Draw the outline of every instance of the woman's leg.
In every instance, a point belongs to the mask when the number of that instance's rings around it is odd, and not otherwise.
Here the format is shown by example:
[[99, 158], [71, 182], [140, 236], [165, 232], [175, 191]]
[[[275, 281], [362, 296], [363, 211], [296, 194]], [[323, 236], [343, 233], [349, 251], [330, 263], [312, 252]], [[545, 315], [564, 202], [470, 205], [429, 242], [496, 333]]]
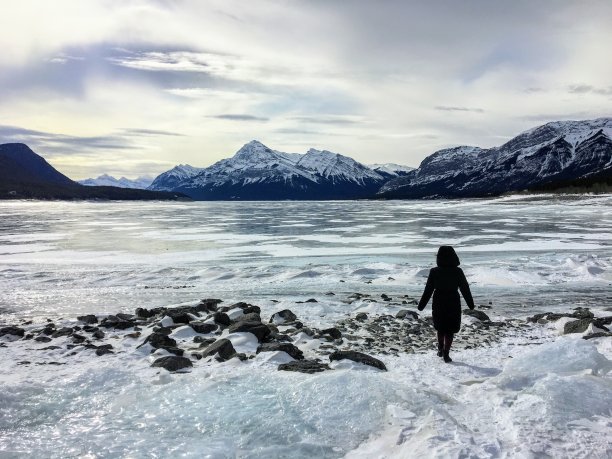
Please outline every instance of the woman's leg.
[[438, 345], [438, 351], [437, 355], [441, 357], [443, 356], [443, 352], [445, 339], [445, 333], [441, 331], [437, 331]]
[[454, 337], [454, 333], [446, 333], [444, 339], [444, 344], [443, 357], [445, 362], [448, 363], [452, 362], [452, 360], [449, 355], [449, 353], [452, 343]]

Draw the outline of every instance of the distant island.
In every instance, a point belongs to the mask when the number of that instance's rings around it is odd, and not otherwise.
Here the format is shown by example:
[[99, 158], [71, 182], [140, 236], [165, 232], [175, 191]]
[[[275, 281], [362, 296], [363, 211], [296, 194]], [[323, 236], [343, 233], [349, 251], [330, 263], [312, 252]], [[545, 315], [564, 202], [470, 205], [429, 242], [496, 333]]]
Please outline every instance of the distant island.
[[[256, 140], [247, 143], [231, 157], [204, 168], [181, 164], [159, 175], [148, 185], [150, 180], [142, 177], [134, 181], [124, 178], [118, 179], [105, 175], [77, 183], [64, 176], [23, 144], [0, 144], [0, 197], [5, 198], [66, 199], [138, 199], [253, 200], [413, 199], [490, 197], [513, 192], [610, 192], [612, 184], [612, 117], [593, 120], [552, 122], [526, 131], [500, 146], [487, 149], [471, 146], [461, 146], [440, 150], [425, 158], [417, 169], [396, 164], [381, 164], [365, 165], [347, 156], [325, 150], [311, 149], [304, 154], [276, 151]], [[112, 183], [117, 186], [88, 186]], [[147, 191], [137, 188], [148, 186]]]
[[31, 150], [27, 145], [20, 143], [0, 144], [0, 199], [31, 199], [54, 200], [177, 200], [189, 198], [181, 193], [162, 191], [152, 191], [137, 189], [130, 189], [108, 186], [84, 186], [70, 179], [55, 169], [43, 158]]

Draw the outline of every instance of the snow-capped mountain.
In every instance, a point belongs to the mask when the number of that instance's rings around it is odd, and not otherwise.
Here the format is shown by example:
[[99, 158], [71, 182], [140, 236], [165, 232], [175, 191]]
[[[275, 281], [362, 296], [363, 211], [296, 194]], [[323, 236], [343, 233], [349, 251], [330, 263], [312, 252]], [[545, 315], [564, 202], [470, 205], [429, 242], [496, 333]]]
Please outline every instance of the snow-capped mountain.
[[201, 173], [205, 169], [195, 167], [185, 164], [180, 164], [156, 177], [149, 186], [148, 189], [158, 191], [171, 191], [181, 183]]
[[153, 181], [153, 177], [142, 176], [132, 180], [125, 177], [122, 177], [118, 179], [107, 174], [103, 174], [96, 178], [90, 178], [78, 181], [81, 184], [87, 186], [110, 186], [122, 188], [139, 189], [145, 189], [149, 187]]
[[612, 174], [612, 118], [602, 118], [593, 120], [552, 122], [524, 132], [501, 146], [489, 149], [463, 146], [441, 150], [424, 159], [419, 168], [384, 184], [379, 193], [381, 197], [400, 198], [446, 197], [469, 197], [493, 195], [530, 188], [553, 182], [580, 178], [608, 171]]
[[288, 153], [273, 150], [258, 141], [254, 140], [241, 147], [233, 157], [222, 160], [190, 176], [171, 182], [167, 178], [176, 168], [157, 177], [150, 188], [154, 190], [169, 189], [183, 192], [194, 199], [211, 200], [236, 199], [243, 200], [318, 199], [347, 199], [373, 196], [387, 178], [364, 165], [348, 157], [333, 152], [311, 149], [306, 154]]
[[383, 164], [372, 164], [368, 165], [368, 167], [379, 174], [387, 177], [392, 178], [405, 175], [416, 168], [397, 164], [393, 163], [385, 163]]

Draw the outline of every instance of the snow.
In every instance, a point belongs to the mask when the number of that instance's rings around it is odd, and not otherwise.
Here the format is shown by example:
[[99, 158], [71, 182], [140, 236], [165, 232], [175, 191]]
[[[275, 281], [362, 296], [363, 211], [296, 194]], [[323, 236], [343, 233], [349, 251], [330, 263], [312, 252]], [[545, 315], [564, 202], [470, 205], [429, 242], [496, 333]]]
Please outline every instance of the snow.
[[135, 179], [129, 179], [125, 177], [122, 177], [118, 179], [107, 174], [103, 174], [95, 178], [90, 178], [77, 181], [81, 184], [87, 186], [111, 186], [123, 188], [141, 189], [145, 189], [150, 186], [154, 179], [146, 176], [142, 176]]

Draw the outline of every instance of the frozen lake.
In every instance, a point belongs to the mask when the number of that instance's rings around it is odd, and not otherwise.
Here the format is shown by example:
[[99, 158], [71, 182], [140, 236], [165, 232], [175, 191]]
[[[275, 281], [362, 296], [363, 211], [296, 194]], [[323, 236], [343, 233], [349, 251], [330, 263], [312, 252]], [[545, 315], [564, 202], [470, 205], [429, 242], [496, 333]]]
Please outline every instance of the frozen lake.
[[[0, 202], [0, 326], [29, 319], [35, 322], [72, 320], [77, 314], [131, 312], [137, 307], [169, 306], [218, 297], [226, 302], [247, 301], [261, 306], [264, 320], [277, 310], [289, 308], [311, 325], [330, 326], [350, 312], [384, 313], [386, 305], [342, 302], [351, 292], [419, 296], [439, 245], [453, 245], [457, 250], [477, 304], [492, 304], [488, 312], [495, 320], [584, 306], [603, 313], [612, 302], [612, 195], [580, 197], [520, 196], [481, 200], [435, 201], [133, 203]], [[0, 344], [0, 455], [46, 457], [161, 457], [254, 458], [353, 457], [609, 457], [612, 432], [610, 405], [612, 395], [610, 338], [584, 341], [580, 336], [558, 336], [552, 324], [537, 327], [529, 341], [510, 337], [492, 346], [456, 351], [454, 365], [445, 365], [431, 353], [381, 357], [390, 371], [384, 373], [362, 368], [341, 368], [315, 375], [278, 372], [273, 362], [231, 360], [213, 367], [195, 363], [191, 373], [173, 375], [151, 368], [147, 357], [116, 338], [117, 355], [97, 357], [87, 350], [70, 357], [65, 350], [39, 350], [62, 365], [19, 365], [19, 360], [32, 360], [34, 342]], [[316, 297], [318, 303], [295, 303]]]

